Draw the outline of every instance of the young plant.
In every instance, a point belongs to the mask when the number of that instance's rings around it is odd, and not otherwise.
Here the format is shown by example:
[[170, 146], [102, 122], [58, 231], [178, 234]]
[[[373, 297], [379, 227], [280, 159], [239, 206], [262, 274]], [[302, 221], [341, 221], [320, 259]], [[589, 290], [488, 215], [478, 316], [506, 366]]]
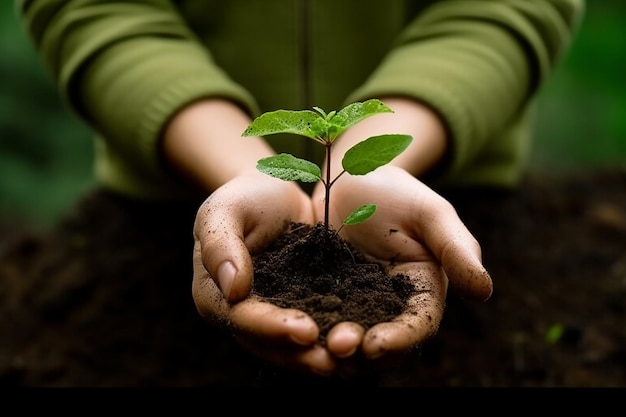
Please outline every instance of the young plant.
[[[324, 225], [328, 231], [329, 224], [330, 190], [335, 181], [346, 172], [352, 175], [364, 175], [388, 163], [407, 148], [413, 138], [409, 135], [397, 134], [388, 134], [370, 137], [349, 149], [344, 155], [342, 162], [343, 171], [333, 178], [330, 171], [331, 151], [335, 139], [348, 128], [371, 116], [382, 113], [390, 113], [394, 111], [376, 98], [365, 101], [352, 103], [340, 110], [327, 113], [319, 107], [315, 107], [311, 110], [279, 110], [265, 113], [256, 118], [243, 133], [243, 137], [260, 136], [282, 133], [289, 133], [311, 138], [325, 147], [326, 172], [323, 177], [320, 167], [312, 162], [284, 153], [261, 159], [257, 162], [257, 169], [266, 174], [287, 181], [314, 182], [321, 181], [325, 188], [325, 204]], [[376, 210], [376, 204], [366, 204], [356, 209], [343, 220], [344, 225], [361, 223], [370, 217]]]

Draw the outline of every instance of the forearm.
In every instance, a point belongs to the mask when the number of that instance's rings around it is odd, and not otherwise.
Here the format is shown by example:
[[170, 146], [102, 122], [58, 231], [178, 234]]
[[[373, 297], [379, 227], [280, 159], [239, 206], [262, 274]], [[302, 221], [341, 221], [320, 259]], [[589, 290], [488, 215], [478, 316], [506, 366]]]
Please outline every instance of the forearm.
[[[445, 182], [484, 182], [488, 176], [490, 182], [509, 184], [516, 179], [518, 168], [513, 166], [522, 162], [524, 157], [522, 152], [528, 140], [527, 121], [523, 119], [536, 91], [551, 72], [565, 51], [577, 27], [583, 8], [583, 0], [512, 0], [508, 1], [444, 1], [436, 2], [408, 26], [389, 53], [363, 85], [346, 98], [346, 102], [361, 101], [368, 98], [400, 95], [422, 101], [442, 115], [451, 143], [445, 170], [437, 177]], [[468, 171], [473, 171], [476, 164], [483, 165], [474, 175], [467, 177]], [[512, 161], [509, 168], [503, 168], [504, 160]]]
[[349, 129], [338, 139], [332, 148], [332, 161], [331, 166], [332, 172], [338, 173], [342, 171], [341, 162], [345, 151], [357, 143], [369, 137], [385, 134], [407, 134], [413, 137], [412, 143], [404, 152], [394, 159], [391, 163], [404, 169], [413, 175], [418, 177], [428, 172], [434, 168], [442, 161], [448, 150], [448, 140], [443, 123], [435, 113], [428, 107], [414, 100], [402, 98], [387, 98], [381, 100], [394, 111], [391, 113], [384, 113], [371, 117], [360, 122]]
[[162, 140], [162, 150], [167, 165], [184, 178], [210, 192], [236, 176], [255, 168], [257, 159], [274, 154], [273, 150], [261, 137], [242, 137], [242, 133], [251, 122], [250, 117], [235, 104], [223, 99], [206, 99], [186, 107], [175, 116], [166, 127]]

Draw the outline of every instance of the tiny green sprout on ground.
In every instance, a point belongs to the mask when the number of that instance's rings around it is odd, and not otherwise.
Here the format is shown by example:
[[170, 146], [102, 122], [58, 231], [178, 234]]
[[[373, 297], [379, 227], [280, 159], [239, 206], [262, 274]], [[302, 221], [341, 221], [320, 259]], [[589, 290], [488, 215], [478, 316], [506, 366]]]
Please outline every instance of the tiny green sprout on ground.
[[559, 323], [556, 323], [551, 326], [546, 333], [545, 338], [548, 343], [553, 344], [557, 343], [562, 337], [564, 333], [564, 326]]
[[[319, 107], [315, 107], [311, 110], [279, 110], [263, 113], [253, 121], [243, 133], [243, 137], [260, 136], [282, 133], [289, 133], [312, 139], [326, 148], [326, 171], [323, 176], [320, 167], [313, 162], [283, 153], [260, 159], [257, 163], [257, 169], [266, 174], [287, 181], [314, 182], [321, 181], [325, 188], [324, 215], [324, 226], [328, 230], [329, 224], [330, 190], [334, 183], [346, 172], [352, 175], [364, 175], [388, 163], [405, 150], [413, 139], [411, 135], [397, 134], [387, 134], [370, 137], [356, 144], [345, 153], [342, 162], [343, 171], [333, 177], [330, 168], [331, 152], [333, 143], [346, 129], [371, 116], [382, 113], [390, 113], [394, 111], [376, 98], [365, 101], [352, 103], [340, 110], [327, 113]], [[361, 223], [373, 215], [376, 209], [376, 204], [366, 204], [353, 210], [343, 221], [344, 226]]]

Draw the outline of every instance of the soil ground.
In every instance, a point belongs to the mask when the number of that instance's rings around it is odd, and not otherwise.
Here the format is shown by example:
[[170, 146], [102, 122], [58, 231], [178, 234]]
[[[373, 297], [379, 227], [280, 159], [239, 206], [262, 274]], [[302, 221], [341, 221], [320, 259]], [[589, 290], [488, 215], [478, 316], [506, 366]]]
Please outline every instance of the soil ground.
[[529, 175], [517, 190], [442, 190], [456, 206], [462, 219], [482, 244], [484, 262], [494, 281], [494, 295], [485, 303], [468, 302], [450, 294], [438, 335], [421, 347], [400, 368], [362, 380], [342, 381], [304, 377], [277, 370], [242, 351], [227, 333], [210, 327], [197, 314], [191, 296], [191, 231], [195, 205], [150, 205], [127, 201], [97, 190], [86, 195], [52, 230], [28, 230], [0, 221], [0, 387], [171, 387], [224, 386], [363, 385], [391, 387], [626, 387], [626, 171], [616, 169], [564, 176]]

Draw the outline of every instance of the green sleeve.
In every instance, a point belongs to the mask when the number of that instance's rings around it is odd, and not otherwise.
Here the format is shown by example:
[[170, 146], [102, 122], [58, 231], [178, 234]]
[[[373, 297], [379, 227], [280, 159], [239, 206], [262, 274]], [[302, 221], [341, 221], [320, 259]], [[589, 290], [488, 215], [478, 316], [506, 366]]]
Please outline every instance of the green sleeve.
[[505, 129], [515, 130], [511, 126], [529, 104], [533, 95], [550, 74], [571, 41], [581, 18], [584, 4], [582, 0], [524, 0], [478, 1], [450, 0], [435, 3], [411, 22], [387, 56], [365, 83], [348, 98], [347, 102], [396, 94], [415, 98], [429, 104], [440, 114], [449, 129], [451, 150], [445, 173], [451, 177], [457, 176], [475, 159], [489, 154], [489, 147], [514, 147], [519, 145], [496, 143], [508, 136], [501, 134]]
[[150, 0], [137, 1], [51, 0], [18, 1], [18, 11], [35, 44], [64, 96], [75, 111], [92, 125], [109, 146], [139, 169], [159, 174], [161, 168], [157, 148], [158, 138], [168, 118], [184, 105], [201, 97], [218, 95], [232, 99], [253, 114], [258, 111], [256, 103], [247, 91], [233, 81], [215, 65], [209, 52], [194, 36], [170, 1]]

